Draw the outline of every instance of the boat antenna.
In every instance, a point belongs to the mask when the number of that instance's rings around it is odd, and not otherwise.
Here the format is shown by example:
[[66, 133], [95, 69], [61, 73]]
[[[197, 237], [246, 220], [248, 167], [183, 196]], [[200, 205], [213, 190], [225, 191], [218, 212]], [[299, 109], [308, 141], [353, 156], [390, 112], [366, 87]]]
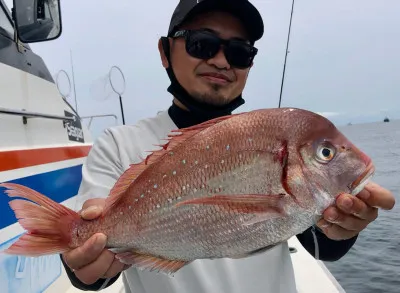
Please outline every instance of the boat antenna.
[[279, 102], [278, 108], [282, 107], [281, 106], [282, 97], [283, 87], [285, 77], [287, 58], [289, 46], [289, 42], [290, 38], [292, 21], [294, 8], [294, 4], [295, 0], [292, 0], [292, 3], [291, 12], [289, 26], [287, 40], [285, 56], [283, 71], [281, 85], [280, 93]]

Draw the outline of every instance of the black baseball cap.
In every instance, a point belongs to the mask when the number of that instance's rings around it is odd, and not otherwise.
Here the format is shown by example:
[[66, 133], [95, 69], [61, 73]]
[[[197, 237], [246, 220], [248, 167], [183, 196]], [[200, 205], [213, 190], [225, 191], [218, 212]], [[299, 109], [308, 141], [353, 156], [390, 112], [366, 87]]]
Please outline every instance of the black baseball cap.
[[220, 10], [228, 12], [235, 16], [241, 20], [249, 35], [250, 35], [251, 41], [255, 42], [261, 38], [264, 32], [264, 26], [262, 18], [258, 10], [247, 0], [180, 0], [172, 16], [168, 32], [168, 36], [171, 37], [183, 22], [198, 14], [214, 10]]

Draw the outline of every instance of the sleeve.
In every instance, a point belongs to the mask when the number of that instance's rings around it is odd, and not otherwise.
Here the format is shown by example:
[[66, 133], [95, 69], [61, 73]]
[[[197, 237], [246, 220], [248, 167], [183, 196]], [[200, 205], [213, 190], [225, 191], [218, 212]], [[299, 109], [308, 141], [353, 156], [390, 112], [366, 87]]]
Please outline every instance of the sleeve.
[[[107, 197], [110, 190], [123, 172], [118, 149], [115, 139], [111, 131], [107, 129], [101, 134], [93, 145], [82, 167], [82, 179], [75, 206], [77, 210], [80, 210], [84, 202], [88, 199], [98, 197]], [[74, 287], [84, 291], [99, 291], [113, 284], [118, 278], [120, 274], [111, 279], [100, 279], [93, 284], [87, 285], [81, 282], [69, 268], [65, 263], [60, 255], [64, 267], [68, 277]]]
[[356, 241], [358, 237], [358, 235], [352, 238], [345, 240], [337, 241], [329, 238], [317, 227], [313, 226], [300, 234], [296, 235], [299, 241], [307, 251], [317, 259], [324, 261], [329, 261], [331, 262], [336, 261], [343, 257], [352, 247]]
[[124, 171], [122, 165], [120, 158], [119, 149], [112, 131], [107, 129], [99, 136], [93, 145], [82, 167], [82, 181], [78, 193], [76, 204], [76, 208], [80, 209], [85, 201], [91, 198], [106, 198], [117, 180]]

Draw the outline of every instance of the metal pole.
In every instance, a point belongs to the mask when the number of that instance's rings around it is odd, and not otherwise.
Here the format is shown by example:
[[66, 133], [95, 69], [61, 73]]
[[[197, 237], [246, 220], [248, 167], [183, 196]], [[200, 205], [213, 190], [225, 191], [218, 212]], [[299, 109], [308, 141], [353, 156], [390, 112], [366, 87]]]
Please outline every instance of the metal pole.
[[281, 106], [282, 96], [284, 80], [285, 76], [287, 59], [289, 44], [290, 35], [291, 31], [292, 20], [293, 16], [294, 4], [295, 0], [292, 0], [292, 4], [290, 20], [288, 34], [286, 47], [285, 58], [284, 63], [282, 80], [281, 85], [279, 103], [278, 108], [282, 107]]
[[121, 95], [119, 95], [120, 105], [121, 110], [122, 120], [123, 125], [125, 125], [125, 121], [123, 108], [122, 99]]
[[74, 72], [73, 64], [72, 55], [72, 51], [70, 48], [70, 57], [71, 61], [72, 75], [73, 80], [74, 94], [76, 109], [77, 114], [78, 112], [77, 96], [76, 93], [75, 81]]

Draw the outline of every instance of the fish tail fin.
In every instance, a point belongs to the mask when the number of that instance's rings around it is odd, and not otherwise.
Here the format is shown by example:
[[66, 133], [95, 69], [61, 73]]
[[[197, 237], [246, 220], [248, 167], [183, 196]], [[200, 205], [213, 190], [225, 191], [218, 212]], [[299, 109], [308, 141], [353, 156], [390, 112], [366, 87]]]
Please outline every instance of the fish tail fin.
[[28, 232], [23, 235], [7, 249], [2, 252], [9, 254], [29, 256], [39, 256], [43, 255], [61, 253], [70, 249], [69, 245], [72, 236], [71, 231], [72, 223], [81, 221], [79, 214], [68, 208], [27, 187], [18, 184], [10, 183], [2, 183], [0, 186], [8, 189], [4, 192], [10, 197], [18, 197], [23, 199], [13, 199], [9, 204], [20, 224]]

